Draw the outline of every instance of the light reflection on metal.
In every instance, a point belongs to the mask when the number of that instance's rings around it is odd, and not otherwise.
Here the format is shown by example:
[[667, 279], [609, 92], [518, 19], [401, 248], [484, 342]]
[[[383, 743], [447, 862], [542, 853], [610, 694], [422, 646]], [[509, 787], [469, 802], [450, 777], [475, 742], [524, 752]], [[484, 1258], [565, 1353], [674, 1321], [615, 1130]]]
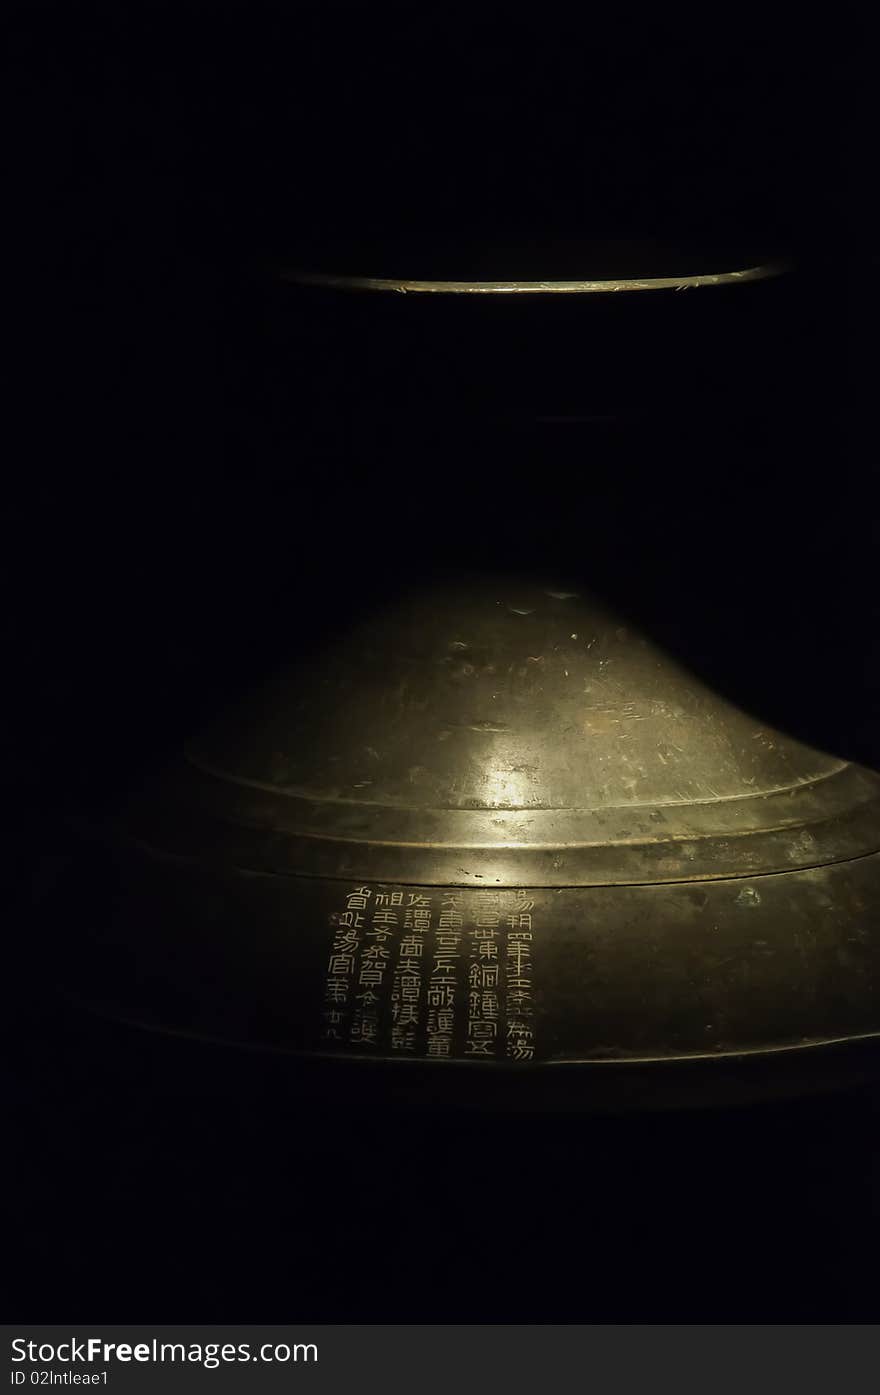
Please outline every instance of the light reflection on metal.
[[[495, 578], [407, 596], [335, 639], [194, 740], [183, 758], [103, 831], [90, 850], [94, 941], [57, 946], [69, 990], [110, 1015], [172, 1031], [292, 1051], [308, 1058], [436, 1065], [443, 1056], [489, 1070], [497, 1087], [525, 1094], [530, 1068], [552, 1066], [553, 1085], [576, 1102], [645, 1102], [637, 1067], [672, 1071], [675, 1088], [696, 1061], [714, 1073], [694, 1087], [714, 1101], [729, 1062], [737, 1090], [746, 1088], [745, 1061], [764, 1072], [754, 1089], [808, 1088], [823, 1077], [822, 1053], [815, 1048], [880, 1042], [880, 778], [800, 743], [733, 707], [619, 618], [562, 586]], [[445, 1038], [427, 991], [455, 990], [443, 1009], [450, 1025]], [[411, 1033], [394, 1036], [406, 1000], [403, 973], [418, 986], [409, 1002]], [[513, 1086], [500, 1068], [529, 1067]], [[548, 1073], [537, 1069], [534, 1087], [543, 1099]], [[470, 975], [480, 977], [477, 1014]]]
[[286, 270], [281, 272], [281, 279], [298, 285], [329, 289], [408, 294], [607, 294], [641, 291], [678, 290], [740, 284], [774, 278], [790, 269], [785, 262], [775, 262], [739, 269], [689, 275], [590, 279], [504, 280], [432, 280], [340, 275], [309, 270]]

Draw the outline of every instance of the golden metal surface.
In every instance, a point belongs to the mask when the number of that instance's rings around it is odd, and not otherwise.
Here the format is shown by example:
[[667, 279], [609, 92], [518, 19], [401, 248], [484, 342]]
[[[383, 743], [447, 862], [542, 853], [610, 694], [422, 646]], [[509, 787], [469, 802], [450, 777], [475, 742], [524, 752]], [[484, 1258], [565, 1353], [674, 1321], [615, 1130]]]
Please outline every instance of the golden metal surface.
[[[88, 944], [61, 937], [56, 953], [64, 988], [98, 1012], [162, 1030], [291, 1051], [312, 1061], [435, 1068], [445, 1060], [528, 1081], [537, 1068], [566, 1065], [566, 1090], [575, 1103], [645, 1098], [642, 1071], [712, 1067], [754, 1072], [757, 1093], [806, 1088], [825, 1071], [815, 1049], [832, 1050], [843, 1074], [862, 1071], [879, 1032], [880, 778], [767, 727], [719, 696], [606, 608], [562, 588], [498, 577], [413, 592], [335, 636], [320, 651], [304, 650], [286, 673], [191, 742], [188, 751], [104, 829], [89, 832], [76, 894], [93, 910]], [[694, 1091], [717, 1098], [715, 1073]]]
[[299, 285], [328, 289], [409, 294], [577, 294], [609, 294], [640, 291], [677, 290], [739, 284], [769, 279], [784, 274], [788, 268], [785, 263], [776, 262], [739, 269], [689, 275], [634, 277], [614, 277], [597, 279], [493, 280], [430, 280], [342, 275], [308, 270], [286, 270], [281, 272], [281, 279]]
[[536, 886], [652, 884], [791, 870], [875, 852], [880, 846], [880, 785], [874, 776], [755, 722], [593, 600], [501, 576], [406, 596], [327, 646], [315, 664], [294, 666], [232, 715], [191, 742], [170, 803], [164, 791], [158, 815], [165, 836], [183, 853], [211, 809], [215, 833], [236, 865], [280, 870], [307, 876], [374, 876], [420, 884]]

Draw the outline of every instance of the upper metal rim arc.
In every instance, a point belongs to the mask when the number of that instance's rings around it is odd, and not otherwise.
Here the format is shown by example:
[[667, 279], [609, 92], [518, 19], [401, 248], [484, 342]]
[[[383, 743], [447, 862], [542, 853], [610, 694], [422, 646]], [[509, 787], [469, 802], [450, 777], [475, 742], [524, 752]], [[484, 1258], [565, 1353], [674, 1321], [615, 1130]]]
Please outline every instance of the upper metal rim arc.
[[414, 280], [398, 278], [352, 276], [313, 271], [285, 270], [280, 273], [282, 280], [300, 285], [342, 290], [429, 294], [604, 294], [635, 291], [674, 290], [745, 283], [772, 278], [783, 274], [790, 269], [786, 263], [769, 263], [738, 270], [682, 276], [631, 278], [607, 278], [595, 280], [568, 279], [532, 281], [434, 280]]

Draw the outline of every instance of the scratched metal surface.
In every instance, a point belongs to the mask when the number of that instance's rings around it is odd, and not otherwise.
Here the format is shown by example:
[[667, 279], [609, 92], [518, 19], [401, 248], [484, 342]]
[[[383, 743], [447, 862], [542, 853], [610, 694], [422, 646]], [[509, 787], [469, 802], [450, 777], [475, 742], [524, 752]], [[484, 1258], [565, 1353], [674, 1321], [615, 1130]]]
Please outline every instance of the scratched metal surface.
[[582, 277], [527, 280], [509, 279], [452, 280], [387, 277], [349, 276], [303, 270], [281, 272], [282, 280], [295, 284], [340, 290], [442, 295], [485, 295], [560, 294], [575, 295], [616, 294], [657, 290], [683, 291], [764, 280], [783, 273], [786, 269], [784, 262], [693, 274], [624, 276], [587, 279]]
[[593, 601], [564, 589], [502, 578], [416, 593], [391, 605], [276, 681], [190, 744], [187, 764], [169, 777], [175, 790], [171, 824], [166, 784], [161, 784], [154, 815], [181, 853], [208, 851], [204, 836], [238, 865], [308, 875], [359, 876], [444, 885], [548, 885], [656, 882], [783, 870], [873, 852], [880, 846], [880, 784], [874, 776], [754, 722]]
[[67, 897], [91, 908], [89, 941], [57, 945], [60, 981], [74, 996], [119, 1019], [182, 1033], [348, 1061], [450, 1063], [510, 1071], [800, 1056], [808, 1080], [818, 1046], [869, 1041], [880, 1031], [880, 798], [878, 777], [769, 729], [726, 702], [597, 603], [566, 588], [498, 578], [413, 593], [334, 639], [205, 732], [87, 846], [61, 891], [59, 926]]

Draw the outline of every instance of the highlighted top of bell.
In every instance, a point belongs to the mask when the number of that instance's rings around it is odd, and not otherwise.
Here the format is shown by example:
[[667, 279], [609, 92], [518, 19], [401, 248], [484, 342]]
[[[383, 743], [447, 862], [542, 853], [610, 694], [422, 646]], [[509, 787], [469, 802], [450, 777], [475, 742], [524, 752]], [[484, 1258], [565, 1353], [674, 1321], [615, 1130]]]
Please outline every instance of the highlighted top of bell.
[[221, 824], [233, 824], [246, 865], [302, 874], [466, 886], [647, 884], [789, 871], [870, 853], [880, 847], [880, 784], [874, 776], [761, 724], [711, 691], [646, 639], [591, 601], [564, 589], [500, 579], [412, 594], [353, 628], [190, 744], [180, 806], [214, 807]]

